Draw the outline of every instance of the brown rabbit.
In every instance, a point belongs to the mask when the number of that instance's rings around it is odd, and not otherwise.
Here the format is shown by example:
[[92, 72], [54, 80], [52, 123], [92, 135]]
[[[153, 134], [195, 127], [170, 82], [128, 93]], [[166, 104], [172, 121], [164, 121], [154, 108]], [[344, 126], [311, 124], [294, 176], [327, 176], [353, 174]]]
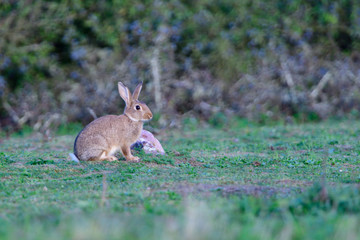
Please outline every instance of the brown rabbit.
[[131, 154], [130, 147], [139, 137], [143, 128], [143, 121], [151, 120], [153, 116], [152, 113], [146, 104], [139, 101], [138, 97], [142, 87], [142, 83], [138, 84], [132, 95], [129, 89], [119, 82], [118, 85], [119, 94], [125, 102], [126, 106], [123, 114], [118, 116], [116, 115], [108, 115], [98, 118], [87, 125], [78, 135], [75, 140], [74, 147], [74, 154], [69, 154], [74, 161], [82, 160], [83, 161], [108, 160], [113, 161], [118, 159], [113, 154], [120, 150], [127, 161], [137, 161], [140, 159]]

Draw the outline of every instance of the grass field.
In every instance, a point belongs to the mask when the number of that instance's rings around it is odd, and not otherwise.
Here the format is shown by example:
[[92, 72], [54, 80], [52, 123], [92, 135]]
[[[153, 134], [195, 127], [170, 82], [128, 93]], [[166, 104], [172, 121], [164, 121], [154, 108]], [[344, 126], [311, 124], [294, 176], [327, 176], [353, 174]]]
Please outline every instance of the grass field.
[[360, 125], [354, 121], [332, 121], [330, 122], [288, 126], [260, 126], [243, 124], [227, 129], [201, 128], [193, 127], [185, 131], [173, 130], [159, 134], [159, 138], [168, 154], [164, 156], [145, 155], [140, 149], [133, 154], [142, 157], [141, 163], [128, 163], [120, 156], [118, 162], [96, 162], [76, 164], [68, 159], [76, 134], [55, 136], [51, 141], [43, 142], [41, 137], [36, 134], [17, 135], [1, 140], [0, 153], [0, 239], [360, 239], [360, 144]]

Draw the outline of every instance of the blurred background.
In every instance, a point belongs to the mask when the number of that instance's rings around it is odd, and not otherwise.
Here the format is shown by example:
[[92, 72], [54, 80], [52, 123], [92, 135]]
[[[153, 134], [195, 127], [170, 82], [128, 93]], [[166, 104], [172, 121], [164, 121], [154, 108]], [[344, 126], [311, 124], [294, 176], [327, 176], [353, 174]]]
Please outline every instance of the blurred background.
[[3, 132], [12, 132], [27, 126], [41, 131], [75, 123], [87, 124], [97, 116], [122, 113], [124, 104], [117, 92], [117, 82], [121, 81], [132, 90], [142, 80], [144, 85], [140, 98], [153, 110], [155, 117], [151, 124], [157, 127], [181, 127], [184, 121], [209, 123], [216, 126], [226, 125], [230, 119], [242, 118], [261, 123], [276, 121], [291, 123], [322, 120], [332, 117], [344, 117], [359, 118], [360, 100], [360, 1], [352, 0], [162, 0], [90, 0], [22, 0], [18, 1], [0, 0], [0, 127]]

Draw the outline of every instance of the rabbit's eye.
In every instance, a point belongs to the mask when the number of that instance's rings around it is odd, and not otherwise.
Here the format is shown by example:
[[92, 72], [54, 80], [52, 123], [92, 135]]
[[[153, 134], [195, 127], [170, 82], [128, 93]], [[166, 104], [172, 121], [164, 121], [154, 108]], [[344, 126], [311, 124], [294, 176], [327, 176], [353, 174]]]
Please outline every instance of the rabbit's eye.
[[138, 105], [137, 104], [135, 108], [137, 109], [135, 110], [140, 110], [142, 108]]

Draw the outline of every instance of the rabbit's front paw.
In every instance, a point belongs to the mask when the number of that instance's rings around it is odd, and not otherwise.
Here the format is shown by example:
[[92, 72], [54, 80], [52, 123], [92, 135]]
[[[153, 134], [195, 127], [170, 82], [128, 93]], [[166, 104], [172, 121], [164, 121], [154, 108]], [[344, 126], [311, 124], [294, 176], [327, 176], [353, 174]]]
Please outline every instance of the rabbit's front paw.
[[139, 162], [140, 158], [139, 157], [131, 156], [132, 157], [128, 157], [127, 160], [127, 161], [134, 162]]

